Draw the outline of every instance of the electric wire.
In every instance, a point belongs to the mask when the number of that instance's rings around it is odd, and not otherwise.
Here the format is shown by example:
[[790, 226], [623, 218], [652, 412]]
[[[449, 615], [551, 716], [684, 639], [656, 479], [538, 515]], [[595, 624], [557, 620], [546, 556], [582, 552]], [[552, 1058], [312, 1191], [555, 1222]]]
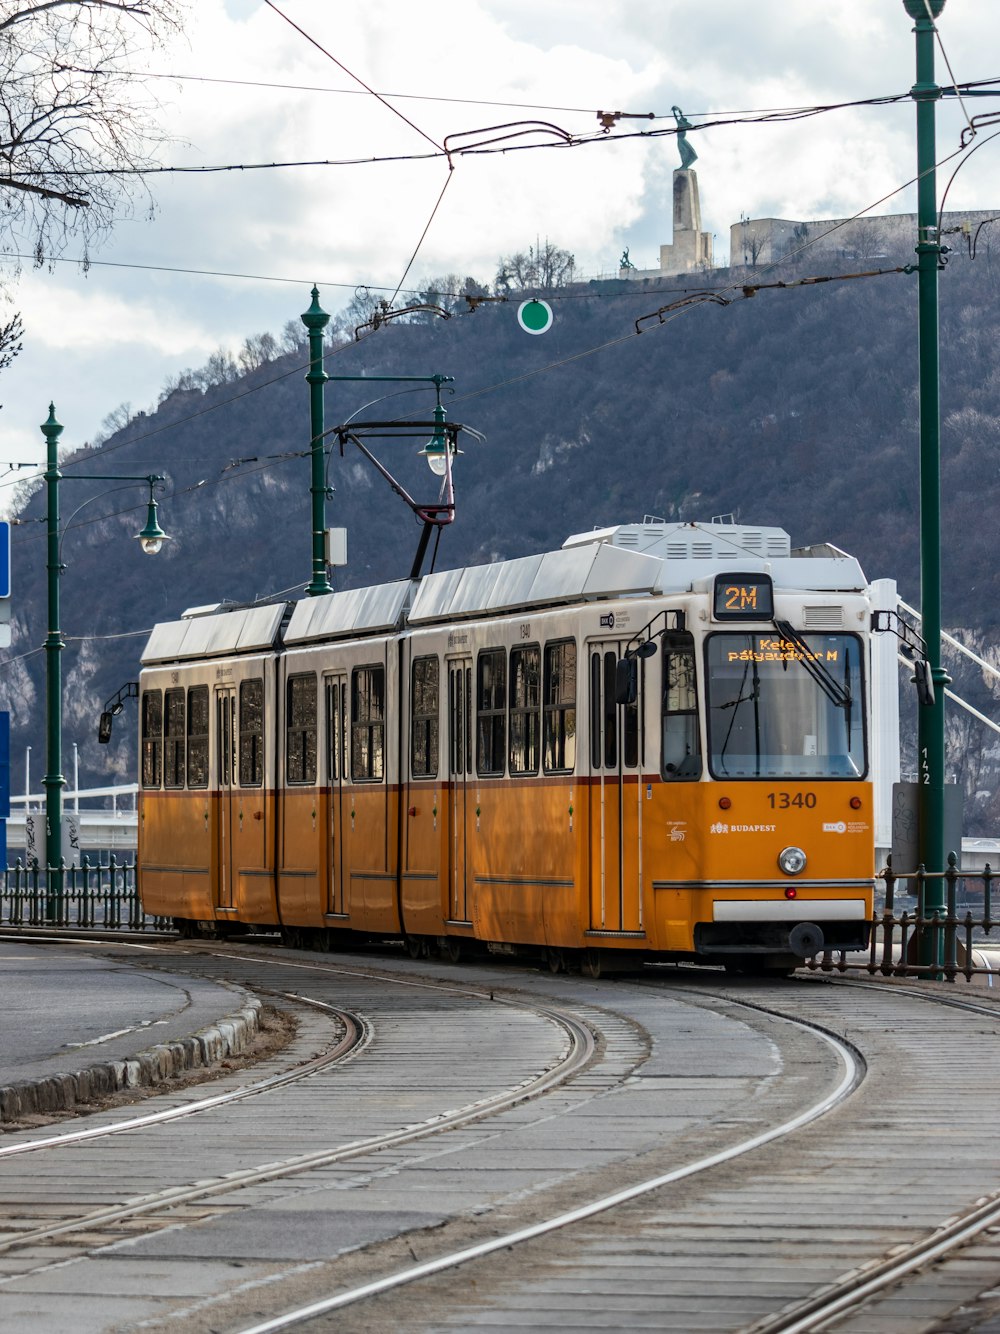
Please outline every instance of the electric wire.
[[346, 74], [357, 82], [360, 86], [412, 129], [436, 148], [441, 148], [435, 141], [406, 116], [349, 69], [329, 51], [307, 32], [296, 23], [275, 4], [273, 0], [265, 0], [265, 4]]
[[938, 46], [952, 82], [952, 86], [971, 134], [975, 136], [976, 130], [966, 108], [939, 30], [936, 24], [929, 0], [924, 0], [924, 4], [927, 15], [932, 23]]

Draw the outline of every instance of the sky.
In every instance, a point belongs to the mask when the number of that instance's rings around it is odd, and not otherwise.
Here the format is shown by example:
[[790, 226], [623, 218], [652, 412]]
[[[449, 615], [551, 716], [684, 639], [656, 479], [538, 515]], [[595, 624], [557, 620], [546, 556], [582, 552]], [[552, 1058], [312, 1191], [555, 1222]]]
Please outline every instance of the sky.
[[[276, 0], [280, 9], [323, 47], [326, 55], [261, 0], [195, 0], [182, 39], [147, 56], [141, 84], [161, 101], [162, 165], [221, 165], [394, 156], [416, 160], [153, 178], [153, 216], [141, 199], [82, 269], [79, 245], [70, 242], [62, 261], [38, 270], [27, 263], [8, 289], [25, 325], [24, 352], [0, 378], [0, 463], [38, 461], [44, 448], [39, 428], [53, 399], [68, 448], [99, 438], [102, 420], [121, 404], [151, 410], [169, 376], [200, 366], [220, 347], [235, 351], [247, 335], [279, 331], [306, 308], [315, 281], [325, 308], [335, 313], [361, 285], [393, 293], [417, 249], [406, 286], [453, 272], [491, 282], [500, 257], [546, 239], [573, 253], [583, 276], [615, 273], [624, 247], [639, 268], [658, 266], [659, 245], [671, 241], [671, 180], [680, 159], [672, 136], [454, 158], [452, 173], [433, 144], [511, 121], [542, 120], [576, 135], [598, 130], [597, 110], [656, 114], [657, 121], [621, 121], [625, 129], [670, 125], [675, 104], [694, 122], [732, 112], [825, 104], [906, 92], [914, 81], [913, 29], [900, 0], [713, 0], [420, 0]], [[717, 263], [728, 259], [730, 225], [742, 216], [807, 219], [914, 210], [915, 145], [912, 103], [841, 110], [785, 124], [724, 126], [693, 134], [704, 229], [714, 233]], [[950, 0], [939, 22], [938, 82], [965, 81], [1000, 77], [1000, 7], [995, 0]], [[1000, 138], [971, 154], [949, 190], [948, 209], [1000, 209]], [[954, 99], [938, 111], [939, 158], [957, 150], [965, 115]], [[966, 111], [980, 115], [999, 103], [979, 98]], [[956, 157], [938, 173], [941, 190], [959, 161]], [[365, 92], [330, 56], [388, 102]]]

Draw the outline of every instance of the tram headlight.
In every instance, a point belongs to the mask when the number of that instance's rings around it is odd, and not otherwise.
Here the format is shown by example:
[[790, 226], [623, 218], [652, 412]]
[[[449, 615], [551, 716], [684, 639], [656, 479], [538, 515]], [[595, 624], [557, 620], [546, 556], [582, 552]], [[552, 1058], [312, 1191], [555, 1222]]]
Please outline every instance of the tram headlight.
[[777, 858], [780, 869], [787, 875], [797, 875], [801, 873], [807, 864], [807, 858], [805, 853], [802, 849], [795, 846], [790, 846], [783, 849]]

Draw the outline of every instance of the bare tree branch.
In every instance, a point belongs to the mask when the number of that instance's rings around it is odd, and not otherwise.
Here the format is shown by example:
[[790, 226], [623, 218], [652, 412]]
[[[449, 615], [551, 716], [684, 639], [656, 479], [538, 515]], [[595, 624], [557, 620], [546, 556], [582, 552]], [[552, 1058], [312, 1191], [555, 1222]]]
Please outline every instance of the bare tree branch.
[[[155, 165], [155, 151], [163, 141], [156, 129], [156, 103], [128, 77], [141, 50], [179, 29], [185, 0], [0, 0], [0, 254], [31, 250], [39, 263], [61, 252], [71, 238], [83, 240], [84, 248], [132, 210], [131, 188], [145, 189], [141, 172]], [[118, 169], [132, 173], [132, 182], [109, 174]], [[87, 173], [87, 187], [81, 186], [81, 173]]]

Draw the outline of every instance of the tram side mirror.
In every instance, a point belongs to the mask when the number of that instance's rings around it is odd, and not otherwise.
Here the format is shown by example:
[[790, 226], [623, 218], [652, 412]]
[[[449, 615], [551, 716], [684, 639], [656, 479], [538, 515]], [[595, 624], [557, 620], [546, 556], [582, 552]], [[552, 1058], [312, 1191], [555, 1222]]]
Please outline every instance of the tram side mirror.
[[638, 695], [638, 664], [636, 659], [627, 657], [618, 660], [616, 667], [615, 690], [615, 700], [617, 705], [631, 705], [636, 703]]
[[113, 716], [111, 712], [103, 711], [100, 716], [98, 734], [98, 741], [102, 744], [106, 744], [110, 741], [113, 723]]
[[935, 690], [930, 663], [925, 659], [919, 659], [914, 662], [914, 675], [913, 680], [916, 686], [918, 701], [921, 706], [933, 706], [935, 702]]

